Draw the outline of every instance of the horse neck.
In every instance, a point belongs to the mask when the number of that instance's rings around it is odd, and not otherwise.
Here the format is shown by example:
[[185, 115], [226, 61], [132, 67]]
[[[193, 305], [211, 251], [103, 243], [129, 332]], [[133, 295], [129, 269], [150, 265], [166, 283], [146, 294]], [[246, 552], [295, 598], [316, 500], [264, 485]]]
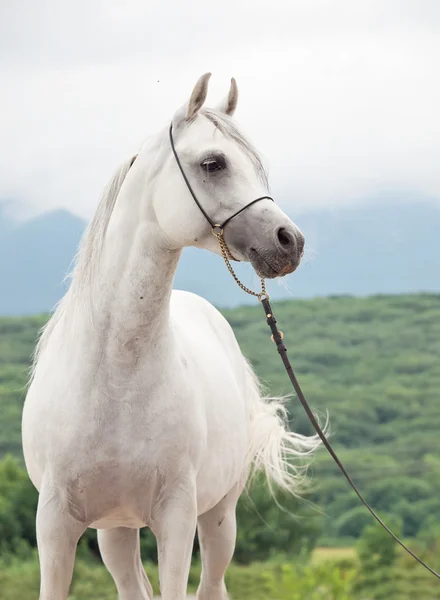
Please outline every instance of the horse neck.
[[[122, 251], [122, 256], [119, 260], [119, 269], [106, 269], [106, 287], [112, 287], [108, 304], [110, 332], [114, 337], [117, 347], [139, 342], [143, 344], [168, 326], [169, 318], [169, 307], [173, 281], [180, 253], [167, 251], [157, 243], [158, 233], [153, 223], [141, 222], [136, 225], [135, 231], [120, 232], [127, 239], [125, 244], [114, 244], [109, 252], [110, 256]], [[109, 240], [109, 247], [113, 244]]]
[[159, 335], [167, 329], [169, 322], [169, 306], [174, 276], [181, 251], [169, 250], [151, 209], [151, 196], [152, 182], [148, 172], [148, 152], [144, 152], [136, 160], [129, 172], [119, 193], [107, 227], [98, 265], [94, 270], [89, 292], [91, 306], [94, 337], [105, 344], [105, 352], [117, 356], [120, 361], [126, 353], [128, 361], [153, 339], [157, 341]]

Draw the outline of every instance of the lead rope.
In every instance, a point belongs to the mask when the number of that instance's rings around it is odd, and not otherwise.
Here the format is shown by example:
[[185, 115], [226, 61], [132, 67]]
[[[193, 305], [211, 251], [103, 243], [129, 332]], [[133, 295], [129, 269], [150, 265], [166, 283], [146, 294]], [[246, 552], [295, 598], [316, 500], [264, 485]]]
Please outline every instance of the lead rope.
[[223, 236], [223, 228], [219, 225], [215, 225], [212, 229], [213, 235], [217, 238], [224, 261], [230, 273], [239, 287], [248, 294], [257, 298], [261, 302], [265, 312], [266, 317], [266, 321], [270, 328], [272, 333], [272, 341], [276, 343], [277, 348], [287, 373], [294, 389], [306, 413], [316, 432], [326, 448], [356, 494], [361, 502], [367, 509], [374, 518], [393, 539], [411, 556], [437, 578], [440, 579], [440, 574], [430, 567], [421, 559], [416, 555], [395, 535], [370, 506], [358, 489], [323, 432], [312, 411], [303, 393], [293, 370], [293, 368], [287, 355], [287, 349], [283, 341], [283, 333], [278, 329], [274, 315], [269, 302], [269, 296], [266, 290], [265, 280], [261, 278], [261, 292], [256, 292], [243, 285], [234, 271], [230, 261], [233, 257], [229, 249]]

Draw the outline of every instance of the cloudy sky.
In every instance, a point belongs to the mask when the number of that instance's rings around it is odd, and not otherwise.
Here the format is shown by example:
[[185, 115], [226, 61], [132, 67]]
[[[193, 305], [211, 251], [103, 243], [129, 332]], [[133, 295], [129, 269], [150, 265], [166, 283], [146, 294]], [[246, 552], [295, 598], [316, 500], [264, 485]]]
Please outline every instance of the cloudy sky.
[[29, 204], [36, 212], [62, 207], [90, 218], [106, 181], [120, 162], [137, 150], [143, 139], [164, 125], [190, 93], [197, 78], [206, 71], [213, 71], [209, 98], [214, 104], [226, 93], [230, 77], [236, 76], [240, 89], [240, 105], [236, 116], [269, 163], [273, 190], [292, 214], [309, 208], [361, 202], [365, 198], [389, 190], [440, 199], [440, 0], [224, 0], [218, 3], [195, 0], [76, 0], [68, 3], [57, 0], [0, 0], [0, 145], [0, 198], [16, 199]]

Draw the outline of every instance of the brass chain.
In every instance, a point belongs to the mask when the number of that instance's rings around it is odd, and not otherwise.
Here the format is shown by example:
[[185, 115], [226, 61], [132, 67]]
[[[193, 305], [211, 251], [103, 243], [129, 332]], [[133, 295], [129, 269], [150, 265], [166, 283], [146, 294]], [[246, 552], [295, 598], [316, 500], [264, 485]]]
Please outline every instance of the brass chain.
[[269, 299], [269, 296], [266, 290], [265, 280], [261, 278], [261, 292], [255, 292], [244, 285], [237, 276], [232, 266], [230, 261], [234, 259], [223, 237], [223, 230], [219, 225], [215, 225], [212, 231], [213, 235], [217, 238], [224, 261], [232, 277], [240, 288], [249, 295], [257, 297], [260, 302], [264, 299]]

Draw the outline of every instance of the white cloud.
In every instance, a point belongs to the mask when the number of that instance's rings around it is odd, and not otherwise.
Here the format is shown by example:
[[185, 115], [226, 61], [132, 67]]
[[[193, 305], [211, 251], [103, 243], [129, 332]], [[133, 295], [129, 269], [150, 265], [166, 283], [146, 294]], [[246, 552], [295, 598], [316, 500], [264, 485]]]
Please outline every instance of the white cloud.
[[439, 118], [440, 4], [435, 0], [376, 0], [349, 2], [342, 0], [278, 0], [271, 3], [246, 0], [221, 3], [131, 0], [79, 1], [67, 4], [49, 0], [22, 0], [5, 4], [0, 33], [0, 75], [4, 92], [0, 99], [0, 195], [27, 201], [42, 210], [62, 206], [89, 217], [110, 174], [127, 155], [136, 151], [143, 139], [164, 124], [190, 92], [197, 77], [208, 69], [214, 71], [210, 97], [215, 101], [225, 93], [231, 74], [237, 77], [241, 93], [238, 117], [271, 165], [272, 185], [291, 209], [351, 202], [383, 188], [413, 189], [440, 198], [440, 122]]

